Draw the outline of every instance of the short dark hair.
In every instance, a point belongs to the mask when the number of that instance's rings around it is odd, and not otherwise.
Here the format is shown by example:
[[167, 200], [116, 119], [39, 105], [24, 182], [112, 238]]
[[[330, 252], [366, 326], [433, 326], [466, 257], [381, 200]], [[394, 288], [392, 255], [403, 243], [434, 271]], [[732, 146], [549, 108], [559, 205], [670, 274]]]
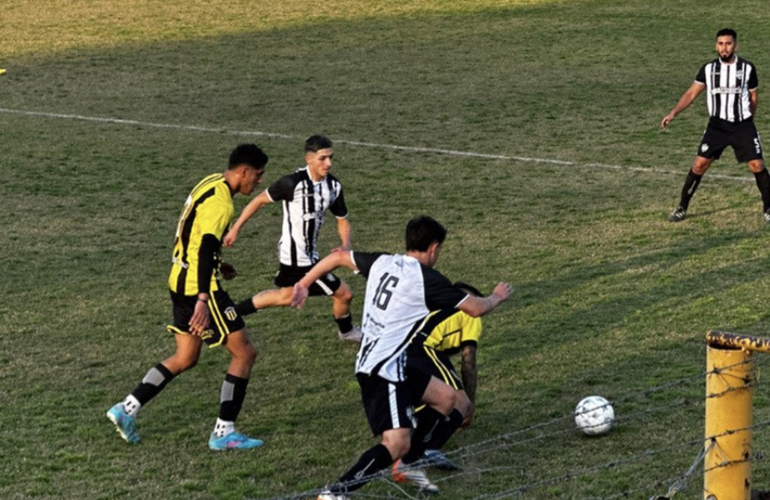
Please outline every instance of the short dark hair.
[[423, 215], [412, 218], [407, 224], [406, 229], [406, 251], [418, 251], [422, 252], [427, 251], [430, 245], [434, 243], [442, 244], [446, 237], [446, 229], [438, 222], [434, 219], [426, 215]]
[[737, 42], [737, 35], [736, 31], [730, 28], [723, 28], [718, 31], [716, 35], [717, 40], [719, 37], [726, 36], [732, 36], [733, 40]]
[[262, 169], [268, 164], [268, 157], [256, 144], [239, 144], [230, 154], [228, 165], [228, 169], [232, 169], [242, 164], [248, 165], [255, 169]]
[[304, 149], [306, 153], [311, 152], [318, 152], [319, 150], [332, 148], [333, 146], [332, 141], [326, 137], [321, 135], [314, 135], [307, 138], [304, 145]]

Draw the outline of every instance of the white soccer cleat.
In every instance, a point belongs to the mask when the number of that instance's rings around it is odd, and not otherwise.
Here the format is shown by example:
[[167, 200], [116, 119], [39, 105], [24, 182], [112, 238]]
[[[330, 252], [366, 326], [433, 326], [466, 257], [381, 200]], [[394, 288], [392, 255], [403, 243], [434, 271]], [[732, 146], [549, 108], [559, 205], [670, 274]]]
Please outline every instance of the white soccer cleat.
[[338, 337], [340, 340], [352, 342], [356, 343], [360, 343], [362, 339], [362, 332], [359, 326], [355, 326], [348, 332], [343, 334], [342, 332], [338, 331]]
[[316, 500], [349, 500], [349, 496], [342, 494], [334, 494], [327, 490], [325, 490], [319, 494]]
[[397, 482], [409, 482], [419, 487], [421, 492], [439, 494], [439, 488], [428, 479], [423, 469], [413, 468], [402, 464], [401, 460], [398, 460], [394, 465], [392, 471], [392, 477]]

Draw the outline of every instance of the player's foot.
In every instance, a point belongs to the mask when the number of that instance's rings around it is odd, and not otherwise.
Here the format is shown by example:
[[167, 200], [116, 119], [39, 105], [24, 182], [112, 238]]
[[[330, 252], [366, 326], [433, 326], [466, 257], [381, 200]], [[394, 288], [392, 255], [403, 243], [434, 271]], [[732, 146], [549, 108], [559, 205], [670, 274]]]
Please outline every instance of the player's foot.
[[217, 451], [235, 449], [251, 449], [262, 446], [264, 444], [262, 440], [250, 438], [237, 432], [233, 432], [222, 437], [217, 437], [214, 432], [210, 436], [209, 443], [209, 449]]
[[667, 220], [670, 222], [679, 222], [685, 219], [687, 210], [681, 206], [679, 206], [669, 215]]
[[342, 494], [335, 494], [328, 490], [323, 490], [319, 495], [316, 500], [349, 500], [349, 496]]
[[459, 471], [461, 468], [449, 459], [439, 450], [426, 450], [424, 453], [424, 458], [427, 462], [429, 466], [433, 466], [440, 470], [451, 471]]
[[362, 333], [360, 327], [354, 326], [349, 332], [345, 333], [338, 331], [338, 337], [340, 340], [358, 343], [360, 343], [362, 338]]
[[763, 213], [763, 218], [765, 222], [765, 223], [770, 224], [770, 209], [769, 209]]
[[123, 439], [129, 443], [138, 443], [140, 439], [136, 430], [134, 418], [127, 414], [122, 403], [118, 403], [108, 410], [106, 414], [107, 418], [115, 425], [117, 431]]
[[400, 458], [394, 465], [392, 471], [393, 479], [397, 482], [410, 482], [420, 488], [420, 491], [427, 493], [439, 493], [439, 488], [428, 479], [423, 469], [411, 468], [402, 464]]

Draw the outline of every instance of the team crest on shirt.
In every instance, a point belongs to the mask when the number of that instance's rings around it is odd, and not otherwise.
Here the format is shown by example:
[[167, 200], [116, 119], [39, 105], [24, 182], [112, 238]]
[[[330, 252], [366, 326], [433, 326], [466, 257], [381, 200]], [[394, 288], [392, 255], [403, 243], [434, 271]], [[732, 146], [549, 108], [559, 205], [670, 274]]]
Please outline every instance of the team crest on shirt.
[[735, 74], [736, 79], [740, 79], [739, 80], [743, 79], [743, 70], [737, 70]]
[[709, 145], [704, 143], [704, 144], [701, 145], [701, 152], [702, 152], [706, 153], [704, 152], [708, 151], [709, 147]]

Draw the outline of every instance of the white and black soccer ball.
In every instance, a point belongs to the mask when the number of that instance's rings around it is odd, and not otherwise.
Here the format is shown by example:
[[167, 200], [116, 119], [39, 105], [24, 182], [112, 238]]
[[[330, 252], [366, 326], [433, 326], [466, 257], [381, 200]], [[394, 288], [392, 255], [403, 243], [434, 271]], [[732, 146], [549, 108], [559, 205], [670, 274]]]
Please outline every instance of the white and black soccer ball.
[[594, 395], [582, 399], [575, 408], [575, 422], [578, 428], [584, 433], [588, 435], [599, 435], [608, 432], [614, 423], [614, 410], [610, 402], [603, 397]]

